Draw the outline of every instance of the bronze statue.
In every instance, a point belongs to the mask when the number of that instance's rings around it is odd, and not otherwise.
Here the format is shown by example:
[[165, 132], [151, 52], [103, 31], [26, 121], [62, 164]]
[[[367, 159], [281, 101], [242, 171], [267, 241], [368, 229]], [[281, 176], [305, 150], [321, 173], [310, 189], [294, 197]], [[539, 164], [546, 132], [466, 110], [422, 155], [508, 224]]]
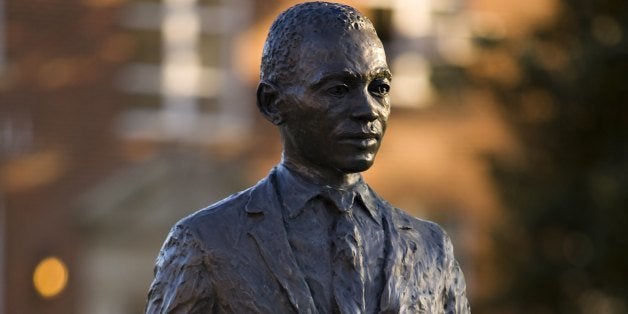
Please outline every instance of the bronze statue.
[[345, 5], [321, 2], [309, 2], [292, 7], [281, 14], [272, 25], [263, 51], [260, 82], [257, 90], [258, 107], [266, 119], [279, 127], [283, 143], [283, 160], [262, 180], [254, 186], [184, 218], [173, 227], [157, 259], [155, 277], [150, 289], [146, 313], [469, 313], [469, 307], [465, 292], [465, 281], [454, 256], [450, 239], [437, 224], [412, 217], [382, 200], [363, 180], [359, 173], [371, 167], [381, 142], [390, 110], [389, 97], [391, 74], [387, 66], [384, 49], [370, 21], [355, 9]]

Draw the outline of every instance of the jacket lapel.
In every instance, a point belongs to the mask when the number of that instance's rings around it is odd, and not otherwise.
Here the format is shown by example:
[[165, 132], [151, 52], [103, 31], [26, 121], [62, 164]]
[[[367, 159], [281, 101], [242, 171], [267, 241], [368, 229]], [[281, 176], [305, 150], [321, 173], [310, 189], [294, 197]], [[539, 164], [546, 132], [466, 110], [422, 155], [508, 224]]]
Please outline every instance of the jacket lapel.
[[280, 204], [274, 184], [274, 169], [269, 175], [252, 189], [250, 198], [246, 206], [246, 210], [248, 217], [248, 234], [252, 236], [259, 248], [259, 252], [269, 269], [283, 288], [296, 312], [301, 313], [317, 313], [309, 288], [298, 266], [289, 243], [283, 222]]
[[387, 206], [380, 203], [380, 210], [383, 214], [383, 223], [386, 239], [387, 254], [384, 268], [385, 284], [380, 301], [380, 313], [398, 313], [403, 312], [402, 305], [408, 302], [403, 301], [408, 286], [409, 275], [406, 263], [404, 261], [408, 251], [408, 246], [404, 238], [399, 235], [399, 229], [412, 229], [410, 222], [399, 218], [395, 208], [381, 208]]

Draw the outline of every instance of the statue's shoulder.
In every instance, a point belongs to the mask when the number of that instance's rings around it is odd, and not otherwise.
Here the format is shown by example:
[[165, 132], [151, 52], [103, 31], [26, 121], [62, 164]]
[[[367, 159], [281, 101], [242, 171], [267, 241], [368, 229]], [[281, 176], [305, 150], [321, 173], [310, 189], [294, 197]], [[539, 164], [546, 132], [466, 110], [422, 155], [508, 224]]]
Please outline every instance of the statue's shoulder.
[[437, 239], [442, 241], [447, 239], [447, 234], [441, 226], [434, 222], [427, 220], [418, 218], [397, 207], [392, 205], [372, 190], [370, 188], [371, 195], [377, 200], [384, 211], [386, 211], [391, 218], [392, 223], [396, 229], [402, 231], [402, 233], [415, 238], [421, 238], [419, 240], [424, 240], [428, 237]]
[[215, 249], [228, 248], [233, 240], [238, 238], [245, 223], [243, 209], [248, 200], [251, 188], [236, 193], [224, 199], [205, 208], [201, 209], [178, 221], [171, 229], [171, 235], [186, 234], [188, 238], [193, 239], [195, 244], [192, 246], [197, 248], [202, 252], [215, 252]]
[[391, 211], [396, 227], [401, 230], [413, 231], [408, 233], [421, 241], [429, 241], [435, 243], [441, 243], [449, 241], [449, 237], [443, 228], [438, 224], [434, 222], [412, 216], [403, 210], [395, 207], [392, 207]]
[[217, 222], [218, 221], [229, 221], [237, 218], [239, 213], [245, 206], [250, 196], [251, 188], [235, 193], [215, 203], [197, 211], [186, 217], [179, 222], [181, 224], [185, 224], [190, 226], [203, 225], [211, 221]]
[[228, 235], [232, 233], [239, 233], [246, 223], [248, 218], [247, 209], [254, 194], [268, 194], [273, 190], [269, 183], [268, 178], [264, 178], [255, 185], [247, 189], [233, 194], [209, 206], [199, 210], [182, 219], [175, 225], [189, 230], [198, 235], [201, 239], [214, 238], [220, 238]]

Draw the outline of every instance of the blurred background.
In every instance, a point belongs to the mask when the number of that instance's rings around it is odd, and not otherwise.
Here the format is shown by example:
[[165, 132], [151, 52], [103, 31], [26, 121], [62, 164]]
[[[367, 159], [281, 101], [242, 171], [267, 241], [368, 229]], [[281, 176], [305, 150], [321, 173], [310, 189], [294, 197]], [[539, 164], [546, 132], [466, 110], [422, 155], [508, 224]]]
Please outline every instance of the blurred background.
[[[254, 100], [262, 44], [273, 17], [297, 1], [231, 0], [0, 0], [0, 313], [142, 313], [157, 253], [171, 225], [182, 217], [259, 181], [280, 158], [279, 133], [258, 115]], [[387, 136], [374, 167], [365, 174], [369, 183], [386, 199], [414, 215], [439, 222], [453, 238], [457, 255], [467, 278], [468, 292], [474, 313], [628, 313], [628, 45], [628, 3], [620, 0], [366, 0], [342, 2], [355, 6], [372, 19], [386, 48], [393, 75], [392, 110]]]

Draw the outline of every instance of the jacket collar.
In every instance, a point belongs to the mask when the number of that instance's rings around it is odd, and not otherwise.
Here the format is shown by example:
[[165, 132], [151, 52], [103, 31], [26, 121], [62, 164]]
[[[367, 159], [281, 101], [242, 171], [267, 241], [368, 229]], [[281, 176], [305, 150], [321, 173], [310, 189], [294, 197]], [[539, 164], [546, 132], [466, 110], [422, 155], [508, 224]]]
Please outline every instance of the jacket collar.
[[343, 190], [333, 188], [329, 186], [322, 186], [311, 182], [306, 178], [282, 164], [276, 167], [277, 190], [283, 207], [287, 210], [288, 218], [294, 218], [298, 216], [307, 208], [306, 204], [312, 199], [316, 197], [321, 197], [334, 203], [337, 208], [342, 211], [350, 209], [356, 200], [362, 204], [372, 218], [379, 224], [381, 220], [381, 215], [373, 193], [361, 177], [357, 183], [351, 187]]

